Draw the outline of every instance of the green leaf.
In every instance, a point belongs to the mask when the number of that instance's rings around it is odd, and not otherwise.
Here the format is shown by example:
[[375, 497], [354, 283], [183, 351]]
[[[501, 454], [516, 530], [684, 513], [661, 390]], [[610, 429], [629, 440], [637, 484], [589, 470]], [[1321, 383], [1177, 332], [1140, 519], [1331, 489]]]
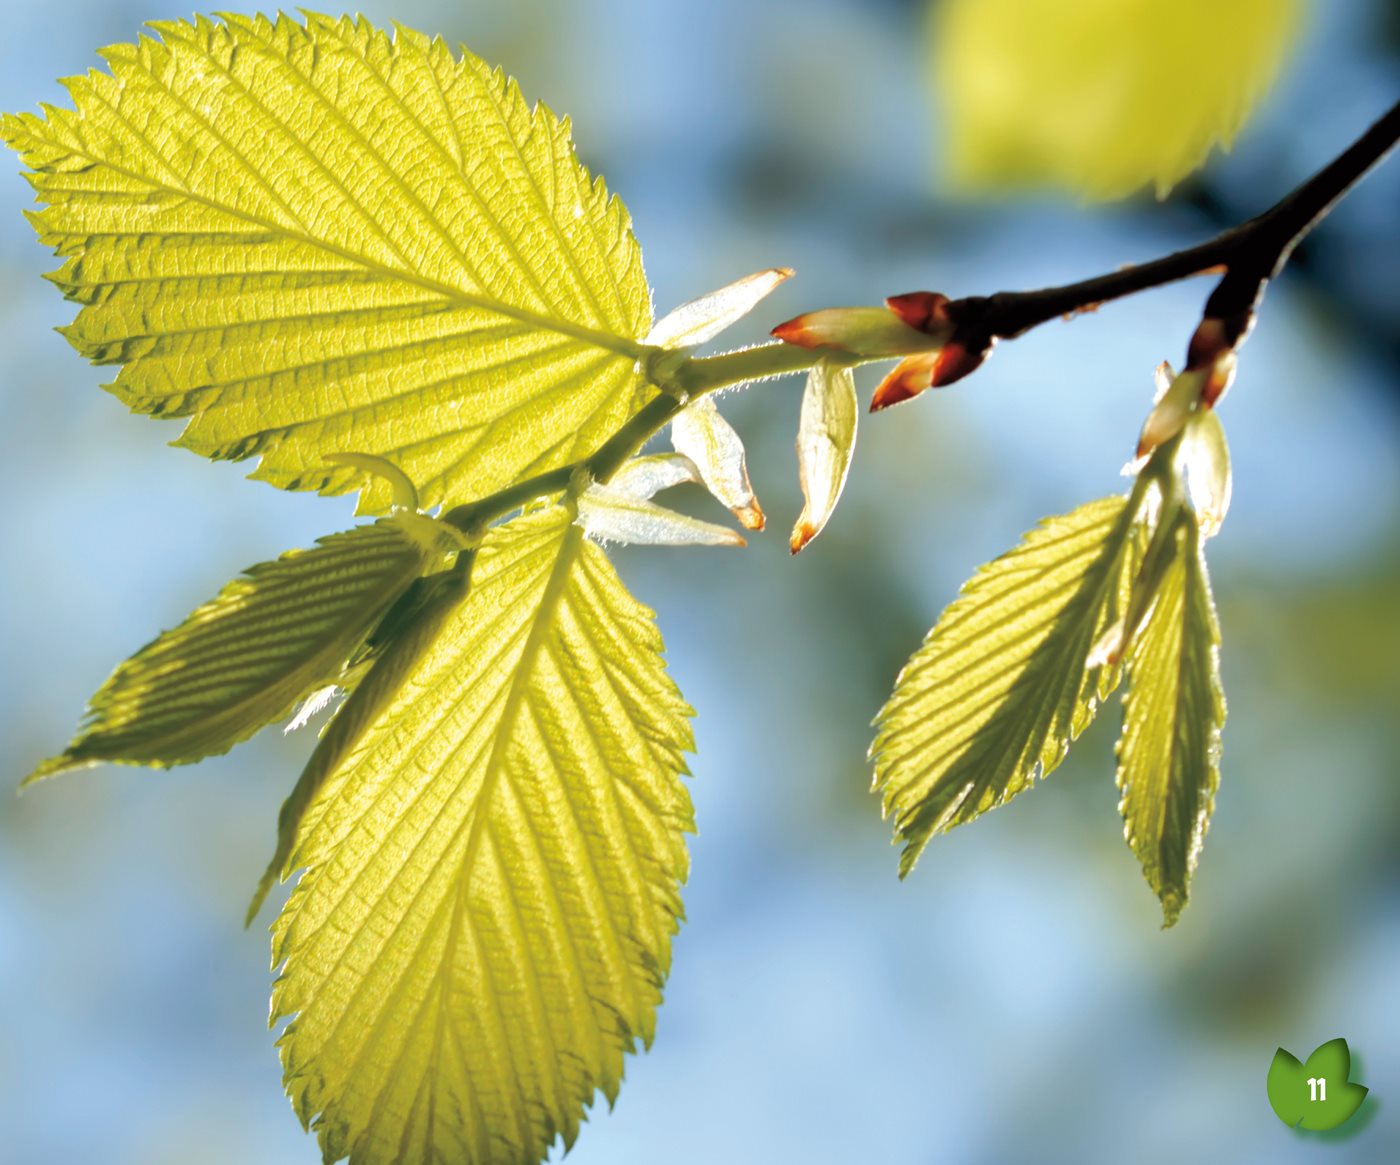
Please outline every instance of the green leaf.
[[360, 677], [347, 700], [331, 720], [293, 790], [279, 811], [277, 844], [274, 855], [259, 882], [245, 917], [245, 926], [250, 925], [276, 881], [292, 873], [289, 863], [303, 819], [325, 782], [404, 683], [424, 653], [437, 641], [445, 622], [466, 595], [475, 551], [460, 553], [454, 568], [415, 581], [369, 637], [363, 659], [352, 660]]
[[535, 1162], [559, 1134], [569, 1144], [597, 1090], [615, 1098], [626, 1052], [651, 1039], [687, 864], [682, 835], [693, 827], [681, 752], [693, 747], [687, 708], [665, 674], [652, 615], [628, 596], [601, 550], [589, 542], [564, 507], [552, 507], [493, 529], [479, 551], [468, 592], [356, 741], [339, 757], [305, 812], [287, 867], [306, 869], [275, 927], [274, 960], [285, 965], [274, 989], [272, 1019], [294, 1016], [280, 1040], [288, 1090], [302, 1119], [314, 1123], [328, 1162], [348, 1155], [358, 1165], [411, 1161]]
[[1320, 1045], [1309, 1057], [1305, 1065], [1280, 1046], [1275, 1054], [1267, 1076], [1267, 1092], [1270, 1103], [1277, 1116], [1287, 1125], [1314, 1131], [1330, 1130], [1343, 1124], [1356, 1113], [1369, 1091], [1365, 1086], [1349, 1082], [1351, 1063], [1350, 1052], [1345, 1039], [1337, 1038]]
[[1160, 196], [1204, 162], [1214, 144], [1228, 147], [1261, 97], [1269, 89], [1299, 25], [1300, 0], [1180, 0], [1125, 3], [1121, 0], [946, 0], [933, 23], [933, 77], [948, 127], [948, 163], [954, 179], [972, 188], [1057, 186], [1094, 200], [1122, 197], [1151, 182]]
[[1226, 708], [1219, 673], [1220, 634], [1195, 514], [1185, 507], [1177, 509], [1171, 536], [1175, 548], [1159, 579], [1152, 608], [1128, 656], [1128, 686], [1117, 776], [1127, 841], [1142, 864], [1147, 881], [1162, 902], [1166, 926], [1174, 924], [1187, 900], [1189, 884], [1202, 846], [1219, 783], [1220, 743]]
[[379, 621], [416, 578], [442, 564], [459, 546], [448, 527], [422, 515], [401, 515], [321, 539], [314, 550], [293, 550], [276, 560], [253, 566], [171, 631], [167, 631], [119, 666], [91, 699], [83, 729], [63, 753], [41, 764], [25, 784], [101, 760], [168, 767], [224, 752], [273, 721], [286, 717], [303, 697], [330, 683], [352, 684], [345, 665]]
[[[389, 458], [419, 486], [423, 505], [469, 500], [593, 451], [652, 393], [636, 366], [651, 317], [650, 296], [628, 214], [577, 162], [567, 124], [542, 105], [529, 106], [514, 83], [473, 56], [457, 59], [443, 43], [398, 27], [392, 39], [363, 20], [306, 15], [305, 21], [236, 16], [154, 24], [159, 36], [102, 51], [109, 68], [65, 81], [76, 109], [5, 116], [0, 133], [22, 156], [45, 209], [31, 216], [41, 239], [67, 260], [51, 278], [82, 309], [65, 335], [95, 363], [123, 365], [111, 390], [135, 412], [189, 420], [177, 443], [209, 458], [262, 458], [255, 475], [282, 488], [344, 492], [363, 483], [353, 467], [326, 465], [325, 454], [352, 451]], [[387, 510], [389, 485], [367, 484], [362, 511]]]
[[1109, 497], [1040, 524], [1012, 551], [977, 571], [900, 673], [892, 695], [877, 718], [877, 735], [871, 750], [885, 814], [894, 816], [897, 837], [905, 843], [900, 863], [901, 877], [912, 869], [927, 842], [934, 836], [1006, 802], [1056, 766], [1118, 680], [1117, 668], [1088, 665], [1092, 648], [1119, 615], [1137, 565], [1139, 539], [1133, 537], [1135, 512], [1124, 497]]

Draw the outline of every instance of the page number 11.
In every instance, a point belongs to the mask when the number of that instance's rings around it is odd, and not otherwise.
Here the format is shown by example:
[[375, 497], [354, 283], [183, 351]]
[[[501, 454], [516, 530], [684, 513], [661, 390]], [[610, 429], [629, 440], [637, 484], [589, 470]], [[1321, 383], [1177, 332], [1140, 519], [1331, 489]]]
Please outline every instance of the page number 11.
[[1307, 1080], [1310, 1092], [1310, 1101], [1326, 1101], [1326, 1078], [1314, 1077]]

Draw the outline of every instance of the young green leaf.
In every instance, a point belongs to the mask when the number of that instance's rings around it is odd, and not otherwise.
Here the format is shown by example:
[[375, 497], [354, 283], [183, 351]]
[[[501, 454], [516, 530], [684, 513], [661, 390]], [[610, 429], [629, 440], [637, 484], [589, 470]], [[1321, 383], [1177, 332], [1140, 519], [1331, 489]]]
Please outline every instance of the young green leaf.
[[1189, 508], [1177, 508], [1170, 531], [1174, 550], [1157, 583], [1151, 611], [1135, 639], [1128, 658], [1128, 685], [1117, 775], [1127, 841], [1140, 860], [1148, 882], [1162, 903], [1166, 926], [1173, 925], [1184, 907], [1219, 785], [1220, 739], [1226, 711], [1219, 673], [1219, 630], [1196, 517]]
[[1152, 182], [1161, 196], [1203, 162], [1215, 143], [1228, 147], [1255, 104], [1271, 84], [1298, 26], [1299, 0], [1179, 0], [1125, 3], [1120, 0], [947, 0], [933, 21], [934, 79], [949, 122], [949, 165], [957, 178], [971, 186], [1061, 186], [1089, 198], [1116, 198]]
[[651, 614], [628, 596], [601, 550], [589, 543], [564, 507], [552, 507], [492, 529], [479, 550], [467, 594], [351, 747], [343, 752], [308, 805], [286, 868], [307, 868], [275, 927], [274, 960], [285, 965], [274, 989], [273, 1018], [294, 1017], [279, 1040], [289, 1093], [300, 1116], [318, 1131], [326, 1160], [382, 1165], [404, 1161], [535, 1162], [559, 1135], [569, 1145], [598, 1089], [615, 1098], [626, 1052], [652, 1036], [687, 864], [682, 835], [693, 827], [682, 752], [693, 747], [687, 708], [666, 675]]
[[978, 570], [898, 676], [893, 694], [877, 718], [877, 734], [871, 751], [884, 813], [894, 816], [897, 837], [904, 841], [900, 876], [908, 873], [931, 838], [1002, 804], [1054, 769], [1118, 680], [1117, 668], [1089, 665], [1090, 650], [1120, 614], [1137, 565], [1139, 539], [1134, 536], [1135, 512], [1124, 497], [1109, 497], [1080, 507], [1069, 514], [1046, 520], [1010, 552]]
[[417, 514], [397, 516], [321, 539], [315, 549], [291, 551], [276, 560], [253, 566], [171, 631], [166, 632], [119, 666], [91, 699], [84, 728], [63, 753], [43, 763], [24, 783], [101, 761], [170, 766], [222, 753], [277, 719], [287, 716], [305, 696], [331, 682], [350, 683], [345, 664], [379, 621], [416, 578], [442, 564], [459, 546], [448, 527]]
[[836, 506], [845, 483], [855, 446], [858, 410], [853, 372], [851, 367], [823, 359], [810, 370], [802, 401], [798, 434], [796, 443], [800, 483], [804, 499], [804, 506], [790, 537], [790, 549], [795, 555], [821, 532]]
[[305, 815], [328, 777], [337, 769], [416, 666], [424, 653], [435, 643], [446, 620], [465, 597], [476, 552], [467, 551], [460, 554], [453, 568], [415, 581], [375, 631], [362, 660], [358, 660], [352, 693], [328, 724], [297, 783], [279, 811], [277, 843], [274, 854], [258, 884], [244, 919], [249, 926], [274, 884], [292, 873], [289, 863]]
[[[237, 16], [153, 24], [158, 35], [102, 51], [110, 70], [67, 79], [75, 109], [5, 116], [0, 133], [22, 156], [44, 209], [32, 217], [40, 238], [67, 260], [52, 278], [82, 308], [65, 335], [95, 363], [123, 365], [111, 390], [135, 412], [189, 419], [178, 443], [209, 458], [262, 458], [255, 475], [282, 488], [345, 492], [364, 481], [352, 467], [326, 465], [324, 455], [347, 449], [389, 458], [418, 485], [423, 505], [473, 498], [586, 454], [607, 439], [652, 391], [637, 366], [651, 317], [650, 296], [627, 212], [577, 163], [567, 124], [542, 105], [529, 106], [515, 84], [471, 55], [457, 60], [444, 44], [399, 27], [392, 38], [359, 19], [306, 15], [304, 21]], [[364, 512], [387, 510], [390, 486], [373, 480], [360, 499]]]

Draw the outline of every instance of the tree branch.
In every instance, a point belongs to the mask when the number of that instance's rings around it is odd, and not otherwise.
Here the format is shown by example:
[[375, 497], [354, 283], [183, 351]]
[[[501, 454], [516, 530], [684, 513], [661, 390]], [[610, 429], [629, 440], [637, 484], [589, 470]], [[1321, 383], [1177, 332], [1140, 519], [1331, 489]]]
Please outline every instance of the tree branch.
[[[1362, 176], [1382, 159], [1400, 137], [1400, 101], [1343, 153], [1267, 211], [1203, 244], [1115, 272], [1060, 287], [947, 301], [941, 308], [954, 329], [945, 346], [971, 354], [955, 375], [935, 383], [948, 383], [976, 368], [998, 339], [1012, 339], [1045, 322], [1093, 308], [1099, 304], [1219, 268], [1226, 272], [1207, 302], [1204, 323], [1194, 339], [1187, 363], [1208, 362], [1237, 344], [1252, 323], [1253, 311], [1268, 281], [1280, 269], [1297, 243]], [[579, 489], [581, 477], [605, 481], [693, 399], [727, 386], [801, 371], [832, 355], [831, 350], [779, 342], [708, 357], [688, 358], [657, 386], [664, 390], [591, 455], [445, 512], [444, 520], [470, 534], [538, 497]], [[895, 355], [847, 355], [850, 364], [861, 364]]]
[[946, 304], [947, 317], [957, 326], [953, 338], [973, 352], [989, 347], [994, 340], [1014, 338], [1043, 323], [1095, 307], [1099, 304], [1223, 267], [1226, 273], [1205, 306], [1205, 317], [1222, 319], [1251, 313], [1268, 281], [1282, 266], [1295, 246], [1347, 191], [1388, 153], [1400, 137], [1400, 105], [1399, 101], [1344, 152], [1268, 210], [1202, 244], [1152, 261], [1064, 286], [1025, 292], [1003, 292], [987, 297], [969, 297]]

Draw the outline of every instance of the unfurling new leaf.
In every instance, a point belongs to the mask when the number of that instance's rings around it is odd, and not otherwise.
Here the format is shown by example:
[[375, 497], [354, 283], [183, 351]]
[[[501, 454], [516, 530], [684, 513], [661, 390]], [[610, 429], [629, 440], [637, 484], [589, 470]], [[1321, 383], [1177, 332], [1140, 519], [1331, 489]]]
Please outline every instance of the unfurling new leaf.
[[84, 728], [63, 753], [43, 763], [25, 783], [97, 761], [170, 766], [221, 753], [292, 711], [300, 700], [331, 683], [352, 687], [357, 673], [346, 665], [379, 621], [416, 578], [440, 566], [461, 547], [453, 530], [425, 516], [404, 514], [323, 538], [315, 549], [291, 551], [276, 560], [254, 566], [179, 624], [120, 665], [91, 699]]
[[899, 674], [893, 694], [879, 714], [872, 752], [882, 804], [904, 846], [900, 864], [902, 875], [911, 870], [930, 838], [1009, 800], [1055, 768], [1117, 682], [1118, 669], [1089, 662], [1093, 646], [1122, 612], [1138, 558], [1134, 507], [1122, 496], [1087, 504], [1030, 532], [1016, 549], [980, 569]]
[[[393, 39], [362, 20], [306, 15], [306, 21], [239, 16], [153, 24], [158, 36], [103, 50], [109, 69], [66, 81], [75, 109], [5, 116], [0, 134], [24, 159], [44, 209], [32, 217], [40, 237], [66, 260], [52, 279], [81, 309], [65, 335], [91, 361], [122, 366], [111, 390], [135, 412], [189, 420], [177, 443], [210, 458], [262, 458], [255, 475], [283, 488], [344, 492], [361, 481], [352, 468], [326, 465], [324, 455], [350, 449], [391, 459], [417, 484], [424, 506], [471, 499], [592, 452], [652, 393], [639, 363], [651, 321], [650, 295], [626, 211], [576, 160], [567, 125], [542, 105], [530, 107], [515, 84], [470, 55], [458, 60], [442, 42], [399, 27]], [[363, 512], [386, 511], [390, 488], [374, 481], [361, 497]]]
[[681, 753], [693, 747], [687, 709], [665, 672], [652, 615], [628, 596], [608, 562], [561, 506], [492, 529], [480, 548], [465, 599], [450, 609], [438, 634], [376, 708], [355, 744], [326, 765], [283, 870], [306, 869], [275, 927], [274, 958], [284, 965], [274, 991], [273, 1019], [296, 1016], [279, 1039], [289, 1093], [303, 1120], [315, 1126], [328, 1161], [348, 1155], [359, 1165], [437, 1160], [470, 1163], [538, 1161], [558, 1134], [569, 1145], [597, 1091], [616, 1097], [625, 1052], [651, 1039], [687, 866], [683, 834], [693, 827]]
[[1202, 536], [1195, 516], [1189, 509], [1178, 509], [1169, 531], [1172, 554], [1154, 589], [1154, 603], [1127, 659], [1128, 683], [1117, 773], [1126, 838], [1142, 864], [1147, 881], [1162, 902], [1166, 926], [1175, 922], [1184, 906], [1219, 784], [1220, 737], [1226, 711], [1219, 675], [1219, 630], [1202, 550]]

